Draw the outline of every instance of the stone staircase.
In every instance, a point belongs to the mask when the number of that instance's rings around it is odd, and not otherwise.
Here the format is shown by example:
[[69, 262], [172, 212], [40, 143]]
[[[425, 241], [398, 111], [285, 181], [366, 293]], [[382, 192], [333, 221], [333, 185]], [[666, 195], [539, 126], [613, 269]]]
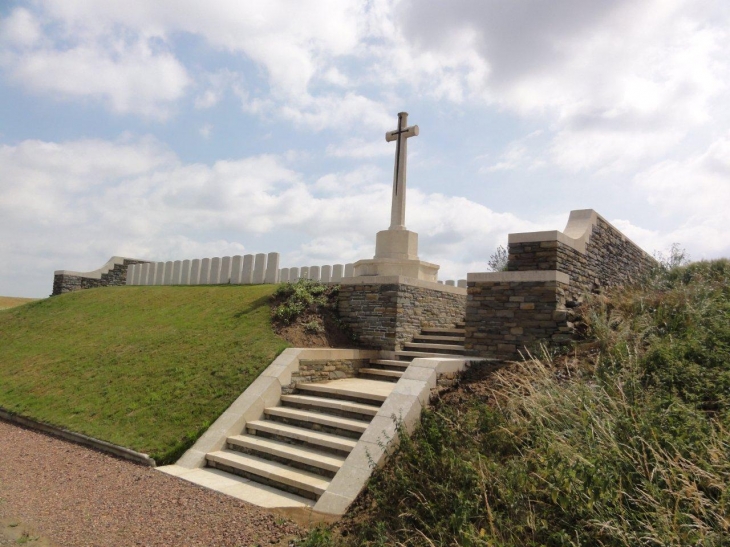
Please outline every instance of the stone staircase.
[[458, 323], [452, 328], [424, 328], [419, 335], [415, 336], [412, 342], [406, 343], [403, 350], [395, 352], [395, 359], [371, 359], [369, 367], [360, 369], [360, 376], [378, 380], [396, 382], [402, 377], [405, 370], [414, 358], [425, 357], [459, 357], [464, 355], [464, 349], [465, 332], [463, 323]]
[[225, 449], [206, 454], [207, 466], [289, 492], [302, 498], [301, 503], [307, 506], [321, 496], [352, 450], [383, 402], [392, 390], [393, 384], [379, 380], [359, 378], [349, 378], [321, 383], [297, 384], [295, 393], [281, 396], [280, 406], [266, 407], [262, 419], [247, 422], [243, 434], [228, 436]]
[[414, 358], [421, 357], [460, 357], [463, 353], [464, 329], [462, 324], [451, 328], [426, 328], [400, 351], [387, 353], [391, 359], [372, 358], [367, 367], [360, 368], [358, 377], [338, 379], [315, 383], [298, 383], [293, 393], [285, 394], [267, 403], [259, 419], [247, 419], [241, 433], [226, 436], [224, 445], [220, 449], [204, 452], [204, 467], [185, 469], [178, 464], [159, 469], [195, 483], [269, 507], [312, 507], [325, 492], [392, 391]]

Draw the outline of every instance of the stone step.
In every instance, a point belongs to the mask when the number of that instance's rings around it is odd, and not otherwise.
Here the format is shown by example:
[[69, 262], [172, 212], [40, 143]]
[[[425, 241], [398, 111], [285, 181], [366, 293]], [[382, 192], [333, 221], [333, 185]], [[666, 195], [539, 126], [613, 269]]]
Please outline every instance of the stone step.
[[411, 342], [403, 344], [405, 348], [415, 350], [443, 350], [450, 353], [455, 351], [464, 353], [465, 349], [464, 346], [458, 345], [447, 344], [425, 343], [417, 343]]
[[293, 461], [313, 467], [336, 473], [344, 463], [345, 457], [299, 445], [295, 445], [257, 436], [244, 434], [228, 437], [227, 442], [234, 451], [238, 447], [258, 453], [264, 458], [268, 455]]
[[360, 374], [365, 374], [373, 376], [378, 376], [386, 378], [398, 379], [402, 377], [404, 373], [403, 371], [392, 370], [376, 368], [361, 368], [359, 371]]
[[342, 412], [370, 416], [375, 416], [379, 410], [379, 406], [323, 397], [312, 396], [297, 394], [281, 395], [281, 402], [302, 407], [335, 410]]
[[221, 465], [234, 471], [242, 471], [248, 476], [256, 476], [271, 482], [281, 484], [305, 492], [320, 496], [324, 493], [329, 485], [330, 481], [320, 475], [293, 468], [289, 466], [232, 450], [222, 450], [206, 454], [207, 462], [213, 462], [214, 466]]
[[320, 394], [325, 394], [330, 397], [352, 399], [360, 401], [368, 401], [383, 402], [391, 392], [394, 386], [391, 382], [387, 382], [375, 380], [358, 378], [348, 378], [346, 379], [333, 380], [317, 383], [307, 383], [297, 384], [297, 390], [304, 392], [312, 392]]
[[332, 428], [362, 433], [367, 429], [369, 422], [347, 418], [330, 414], [316, 412], [290, 407], [280, 407], [267, 407], [264, 412], [267, 417], [276, 417], [301, 422], [318, 424]]
[[435, 352], [408, 351], [407, 351], [396, 351], [395, 354], [397, 357], [401, 357], [409, 359], [418, 358], [429, 358], [433, 357], [438, 358], [455, 358], [460, 356], [452, 354], [439, 353]]
[[407, 368], [411, 362], [404, 361], [383, 359], [379, 359], [377, 360], [371, 360], [370, 363], [372, 365], [380, 365], [384, 366], [395, 367], [403, 369]]
[[322, 447], [347, 453], [351, 452], [357, 443], [355, 439], [318, 431], [307, 428], [303, 428], [269, 420], [255, 420], [247, 423], [245, 428], [254, 432], [258, 432], [298, 441], [314, 447]]
[[421, 334], [451, 334], [455, 335], [464, 336], [465, 334], [465, 328], [424, 328], [421, 330]]
[[209, 468], [186, 468], [175, 465], [156, 467], [157, 470], [212, 490], [231, 496], [262, 507], [273, 508], [308, 508], [313, 506], [315, 501], [277, 488], [259, 483], [237, 475], [228, 473], [219, 469]]
[[418, 335], [414, 337], [413, 341], [424, 340], [422, 341], [430, 342], [459, 343], [465, 341], [465, 337], [461, 336], [427, 335]]

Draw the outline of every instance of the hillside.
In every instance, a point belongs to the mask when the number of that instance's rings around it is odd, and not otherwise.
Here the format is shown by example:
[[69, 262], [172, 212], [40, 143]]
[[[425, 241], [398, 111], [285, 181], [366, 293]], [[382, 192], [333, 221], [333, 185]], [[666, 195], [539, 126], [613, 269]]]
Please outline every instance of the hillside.
[[38, 299], [30, 298], [10, 297], [6, 297], [0, 296], [0, 310], [8, 309], [14, 307], [15, 307], [31, 302], [35, 301]]
[[663, 271], [644, 286], [596, 296], [583, 306], [581, 330], [586, 338], [565, 355], [548, 355], [495, 370], [487, 367], [472, 369], [457, 388], [443, 394], [412, 437], [403, 440], [395, 456], [374, 477], [346, 519], [333, 527], [316, 529], [299, 545], [510, 546], [646, 546], [730, 545], [730, 268], [730, 262], [723, 260]]
[[0, 408], [150, 454], [159, 463], [172, 462], [257, 376], [288, 344], [271, 329], [269, 301], [274, 285], [251, 286], [151, 287], [112, 287], [75, 292], [0, 311]]

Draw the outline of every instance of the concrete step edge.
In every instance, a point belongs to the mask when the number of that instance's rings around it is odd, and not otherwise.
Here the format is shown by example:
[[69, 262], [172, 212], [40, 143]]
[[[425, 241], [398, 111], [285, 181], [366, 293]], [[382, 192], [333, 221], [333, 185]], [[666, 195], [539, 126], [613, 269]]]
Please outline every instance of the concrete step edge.
[[357, 441], [350, 438], [314, 430], [266, 420], [255, 420], [247, 423], [245, 427], [253, 430], [298, 440], [313, 446], [320, 446], [345, 452], [352, 451]]
[[336, 399], [297, 394], [281, 395], [281, 401], [289, 403], [304, 405], [315, 408], [324, 408], [365, 415], [375, 416], [379, 410], [379, 406], [353, 402], [340, 399]]
[[358, 399], [370, 400], [379, 402], [383, 402], [388, 397], [379, 394], [375, 394], [353, 389], [346, 389], [328, 386], [327, 384], [313, 384], [303, 383], [296, 386], [298, 390], [306, 392], [328, 393], [337, 396], [350, 397]]
[[435, 349], [439, 350], [460, 351], [465, 351], [464, 346], [458, 345], [441, 344], [427, 343], [422, 343], [411, 342], [403, 344], [405, 348], [423, 349]]
[[363, 374], [375, 375], [376, 376], [382, 376], [392, 378], [399, 378], [403, 376], [403, 371], [398, 371], [385, 369], [371, 368], [361, 368], [359, 372]]
[[265, 454], [280, 457], [329, 471], [336, 472], [340, 469], [346, 458], [329, 453], [324, 452], [298, 445], [289, 444], [258, 436], [244, 434], [228, 437], [227, 442], [230, 444]]
[[371, 360], [370, 363], [379, 365], [399, 367], [404, 369], [408, 367], [410, 363], [406, 361], [391, 360], [385, 359], [379, 359], [377, 360]]
[[264, 411], [267, 416], [274, 416], [323, 425], [335, 428], [362, 433], [366, 430], [369, 423], [364, 421], [351, 419], [329, 414], [315, 412], [289, 407], [269, 407]]
[[286, 465], [230, 450], [222, 450], [207, 454], [206, 459], [218, 463], [256, 475], [269, 480], [283, 484], [319, 495], [323, 494], [331, 482], [319, 475], [296, 469]]

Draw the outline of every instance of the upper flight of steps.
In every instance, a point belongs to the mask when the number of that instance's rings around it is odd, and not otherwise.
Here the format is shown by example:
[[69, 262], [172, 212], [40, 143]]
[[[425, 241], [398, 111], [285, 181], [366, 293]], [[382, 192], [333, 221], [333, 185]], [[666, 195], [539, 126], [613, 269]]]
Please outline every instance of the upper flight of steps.
[[395, 352], [396, 360], [379, 359], [371, 361], [369, 367], [360, 369], [360, 377], [396, 382], [414, 358], [427, 357], [458, 357], [464, 355], [464, 349], [465, 332], [463, 323], [458, 323], [452, 328], [424, 328], [419, 335], [415, 336], [412, 342], [405, 344], [403, 350]]
[[464, 330], [461, 324], [453, 328], [427, 328], [401, 351], [397, 352], [394, 360], [372, 360], [368, 367], [360, 369], [360, 377], [297, 385], [295, 393], [281, 396], [280, 405], [267, 408], [262, 419], [247, 422], [242, 434], [229, 436], [224, 449], [206, 454], [207, 468], [215, 468], [218, 475], [215, 480], [225, 480], [229, 473], [236, 475], [235, 480], [251, 481], [266, 486], [270, 496], [272, 490], [285, 492], [287, 506], [312, 506], [325, 491], [364, 431], [413, 358], [455, 356], [463, 353]]

